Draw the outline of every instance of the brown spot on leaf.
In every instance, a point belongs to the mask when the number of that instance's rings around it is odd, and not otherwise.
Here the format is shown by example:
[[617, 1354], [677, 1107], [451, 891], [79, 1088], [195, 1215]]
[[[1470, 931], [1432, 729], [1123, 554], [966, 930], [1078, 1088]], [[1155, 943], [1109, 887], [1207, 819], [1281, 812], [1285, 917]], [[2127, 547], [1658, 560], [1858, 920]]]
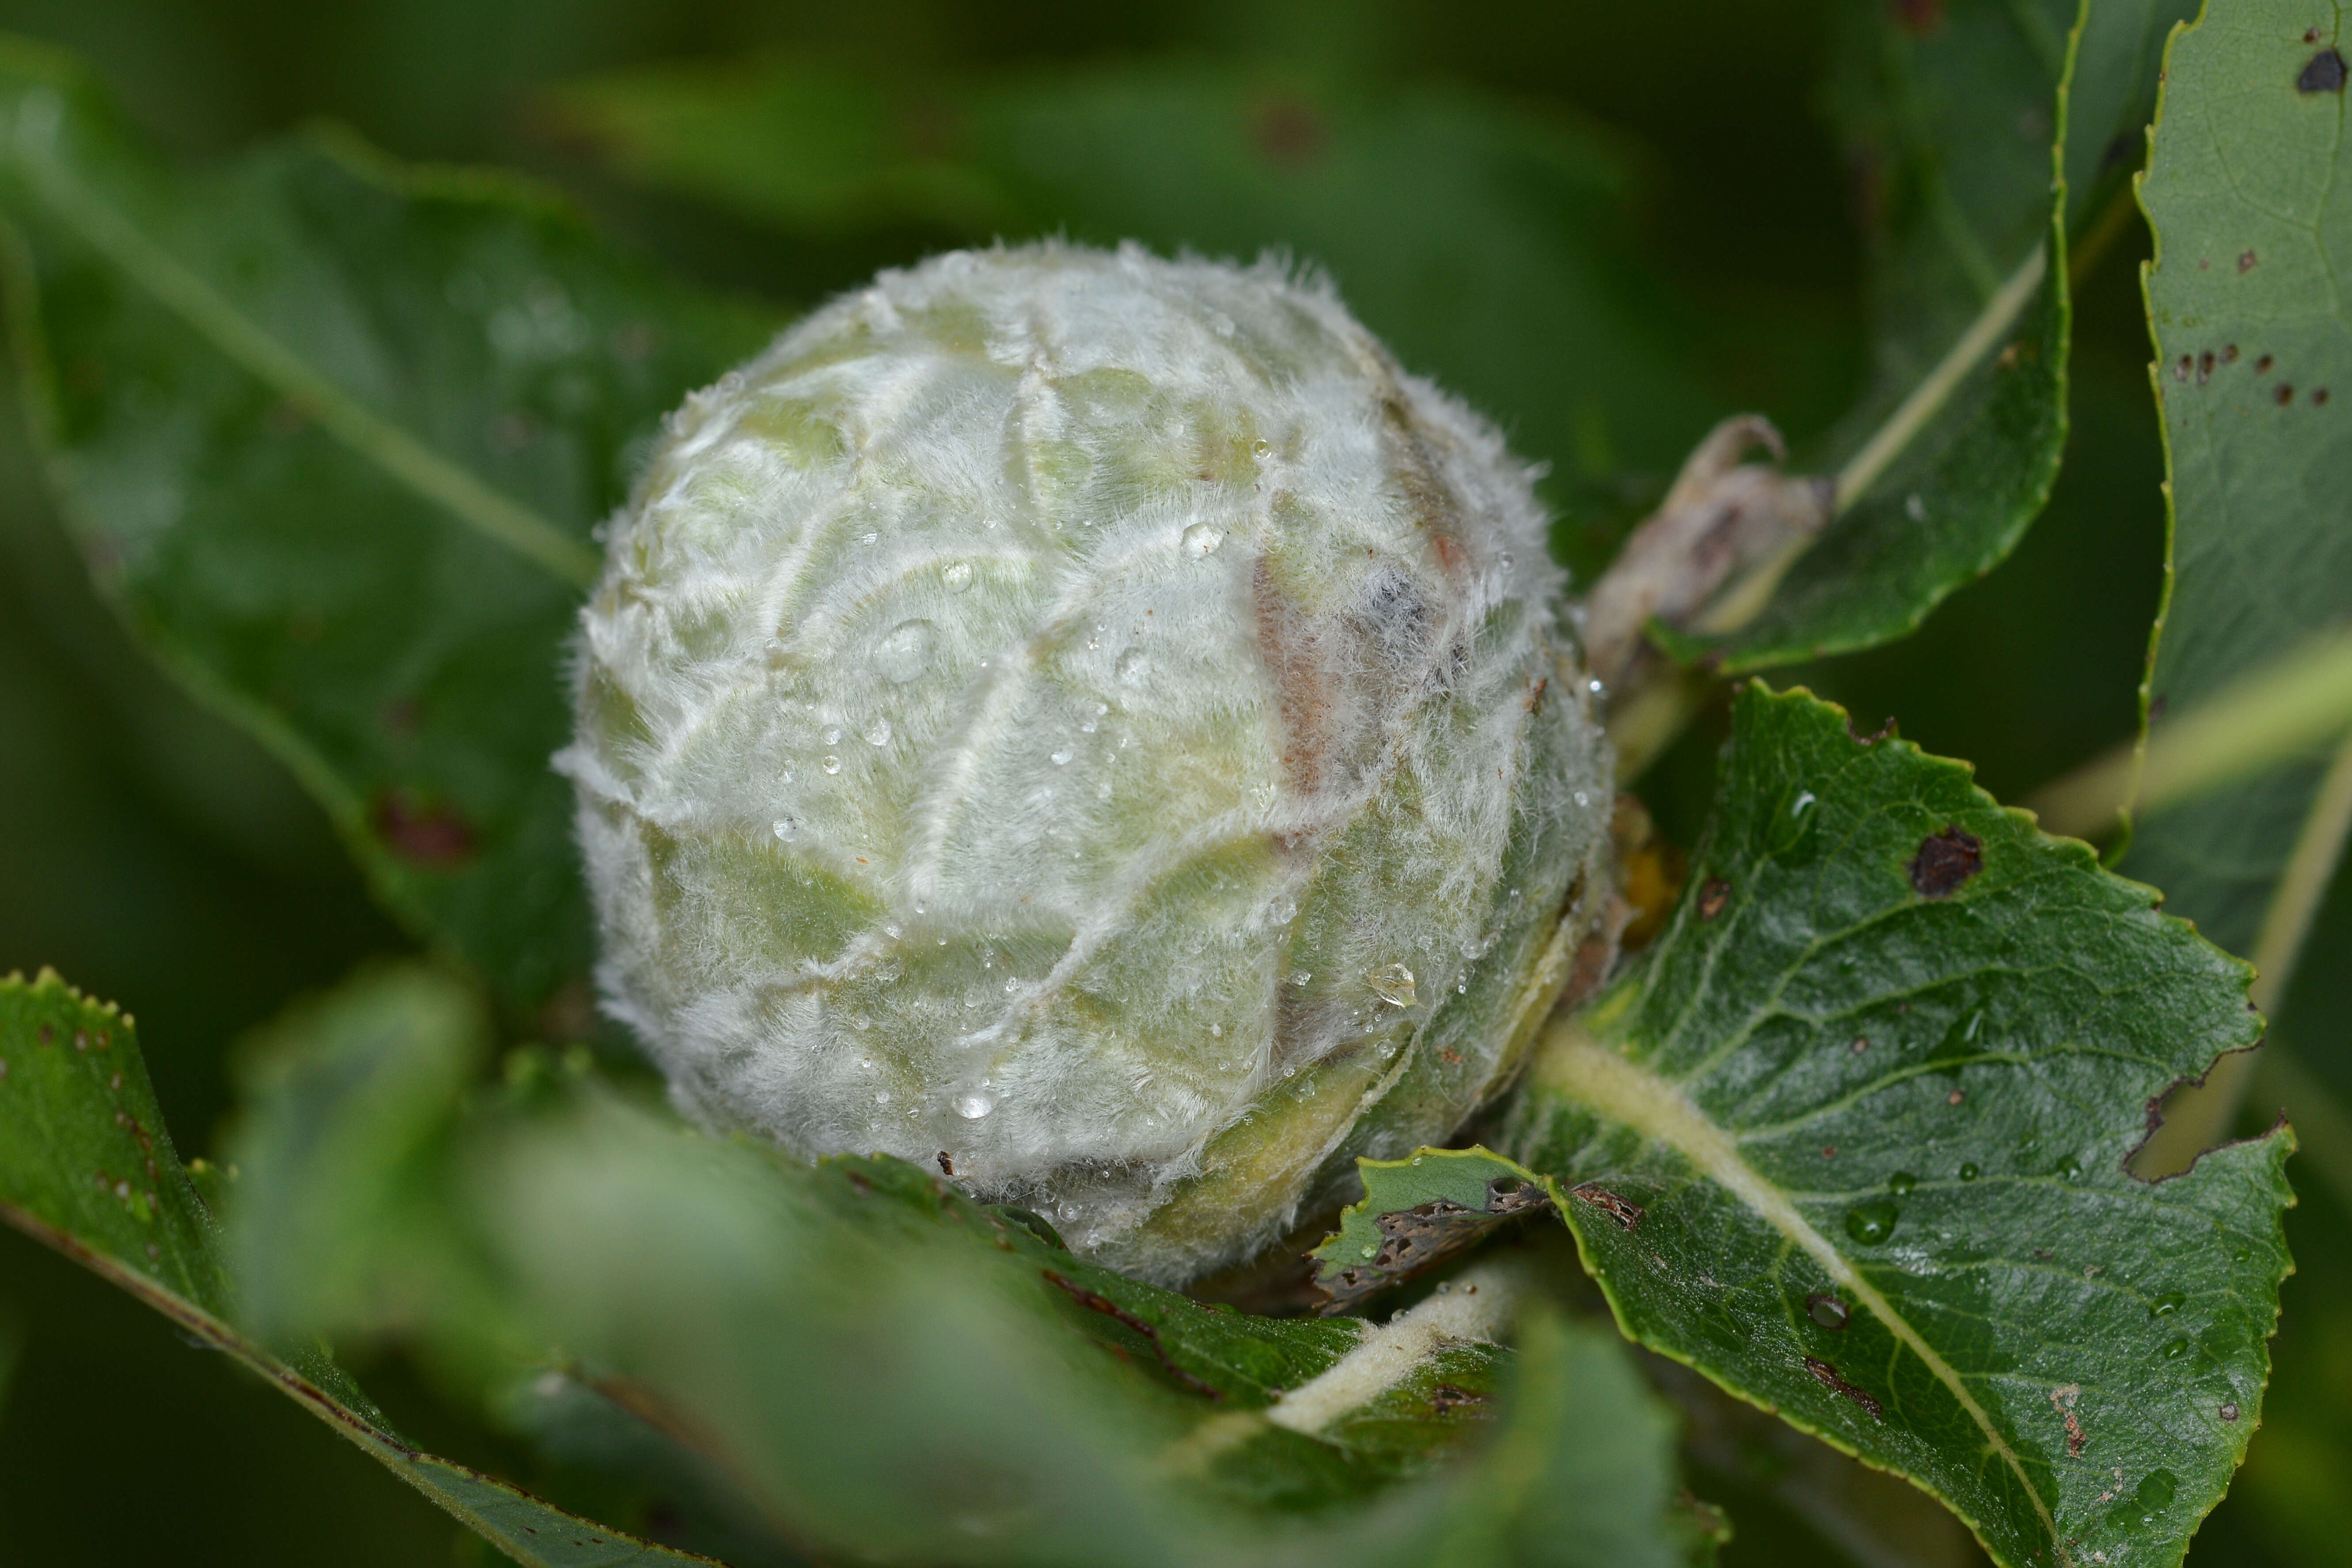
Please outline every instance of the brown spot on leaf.
[[1148, 1342], [1165, 1371], [1191, 1390], [1216, 1401], [1223, 1397], [1223, 1392], [1177, 1363], [1163, 1345], [1157, 1326], [1127, 1310], [1108, 1297], [1092, 1290], [1051, 1269], [1042, 1270], [1044, 1279], [1069, 1296], [1079, 1306], [1114, 1320], [1140, 1336]]
[[2053, 1407], [2063, 1418], [2067, 1436], [2067, 1451], [2070, 1458], [2079, 1457], [2088, 1438], [2074, 1411], [2082, 1389], [2078, 1384], [2070, 1384], [2053, 1390], [2050, 1398]]
[[1910, 883], [1916, 893], [1932, 900], [1948, 897], [1982, 869], [1981, 843], [1978, 838], [1955, 826], [1950, 826], [1923, 840], [1908, 868]]
[[2224, 363], [2233, 363], [2239, 358], [2240, 351], [2235, 343], [2225, 344], [2221, 356]]
[[1721, 912], [1730, 895], [1731, 886], [1727, 880], [1721, 879], [1709, 879], [1701, 888], [1698, 907], [1702, 920], [1712, 921]]
[[1802, 1358], [1806, 1369], [1815, 1379], [1837, 1393], [1857, 1404], [1875, 1422], [1883, 1422], [1883, 1407], [1878, 1400], [1843, 1378], [1834, 1368], [1828, 1363], [1810, 1355]]
[[476, 835], [469, 823], [446, 804], [426, 802], [411, 791], [394, 789], [380, 793], [371, 812], [371, 826], [377, 836], [394, 853], [417, 865], [435, 870], [453, 870], [471, 860], [476, 851]]
[[2292, 384], [2281, 383], [2273, 394], [2275, 403], [2282, 407], [2287, 406], [2292, 401], [2294, 390]]
[[2209, 380], [2216, 362], [2216, 356], [2212, 351], [2207, 351], [2199, 357], [2197, 380], [2200, 384]]
[[1327, 1315], [1339, 1311], [1378, 1290], [1433, 1267], [1488, 1234], [1500, 1221], [1540, 1208], [1549, 1201], [1541, 1185], [1503, 1176], [1488, 1184], [1485, 1208], [1475, 1210], [1447, 1199], [1434, 1199], [1407, 1210], [1384, 1213], [1373, 1217], [1382, 1239], [1372, 1258], [1343, 1268], [1318, 1282], [1330, 1299], [1320, 1310]]
[[2308, 61], [2297, 77], [2295, 84], [2298, 91], [2306, 94], [2325, 92], [2342, 93], [2347, 79], [2347, 63], [2335, 47], [2331, 47], [2320, 51]]
[[1906, 30], [1916, 36], [1924, 37], [1939, 30], [1944, 19], [1944, 0], [1891, 0], [1890, 9], [1895, 20]]
[[1645, 1212], [1643, 1207], [1591, 1183], [1586, 1183], [1570, 1190], [1569, 1195], [1601, 1210], [1629, 1233], [1637, 1227]]
[[2316, 405], [2323, 405], [2328, 402], [2330, 395], [2327, 388], [2316, 388], [2310, 394], [2310, 401]]
[[2273, 367], [2275, 359], [2269, 353], [2264, 353], [2257, 359], [2253, 367], [2258, 374], [2266, 374]]
[[1322, 122], [1310, 107], [1296, 99], [1277, 98], [1264, 104], [1255, 114], [1251, 130], [1253, 143], [1267, 161], [1286, 169], [1300, 169], [1314, 162], [1323, 150], [1326, 135]]
[[1890, 715], [1876, 731], [1866, 735], [1855, 731], [1852, 717], [1848, 715], [1845, 727], [1850, 739], [1859, 745], [1869, 747], [1893, 737], [1898, 733], [1897, 720]]
[[2250, 248], [2240, 254], [2237, 260], [2237, 270], [2242, 274], [2252, 268], [2257, 263], [2256, 252]]
[[2175, 363], [2173, 372], [2177, 381], [2186, 382], [2189, 379], [2193, 367], [2193, 357], [2183, 353]]
[[1444, 1415], [1463, 1406], [1485, 1405], [1488, 1396], [1484, 1394], [1465, 1389], [1450, 1384], [1441, 1383], [1433, 1387], [1430, 1402], [1433, 1414]]

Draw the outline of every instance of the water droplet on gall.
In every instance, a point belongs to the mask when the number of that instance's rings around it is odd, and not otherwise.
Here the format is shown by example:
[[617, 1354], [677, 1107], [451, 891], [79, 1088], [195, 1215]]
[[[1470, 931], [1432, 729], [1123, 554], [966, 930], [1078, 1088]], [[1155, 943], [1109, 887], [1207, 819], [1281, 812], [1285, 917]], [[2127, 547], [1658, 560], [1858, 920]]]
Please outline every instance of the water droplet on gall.
[[1074, 752], [1066, 747], [1051, 753], [1051, 761], [1055, 766], [1064, 765], [1072, 760]]
[[1394, 1006], [1404, 1007], [1412, 1005], [1416, 1000], [1415, 977], [1412, 970], [1402, 963], [1395, 963], [1373, 971], [1367, 978], [1368, 983], [1383, 1002]]
[[1216, 552], [1223, 542], [1224, 534], [1208, 522], [1195, 522], [1185, 529], [1181, 537], [1181, 549], [1190, 558], [1204, 558]]
[[828, 774], [838, 774], [841, 766], [838, 756], [828, 754], [822, 759], [823, 771]]
[[936, 642], [936, 627], [928, 620], [918, 618], [905, 621], [893, 627], [876, 644], [872, 659], [875, 668], [884, 679], [898, 685], [916, 679], [929, 665]]
[[887, 720], [877, 720], [866, 731], [865, 737], [868, 743], [877, 748], [887, 745], [892, 736], [892, 727]]
[[960, 594], [969, 590], [974, 579], [974, 569], [969, 562], [956, 562], [944, 568], [943, 579], [947, 587], [952, 592]]
[[985, 1090], [972, 1090], [959, 1096], [954, 1102], [954, 1110], [959, 1116], [968, 1121], [975, 1121], [985, 1117], [994, 1109], [996, 1102], [994, 1096]]

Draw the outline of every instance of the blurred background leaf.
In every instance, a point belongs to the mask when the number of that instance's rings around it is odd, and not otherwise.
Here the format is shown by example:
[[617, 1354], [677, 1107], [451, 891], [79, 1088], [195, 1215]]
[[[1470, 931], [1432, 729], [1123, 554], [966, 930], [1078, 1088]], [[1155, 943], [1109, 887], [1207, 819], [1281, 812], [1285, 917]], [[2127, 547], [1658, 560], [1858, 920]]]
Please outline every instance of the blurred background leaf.
[[[1710, 1556], [1706, 1521], [1675, 1501], [1672, 1415], [1601, 1326], [1550, 1319], [1522, 1264], [1486, 1262], [1381, 1328], [1351, 1319], [1272, 1320], [1205, 1306], [1085, 1264], [1033, 1215], [982, 1208], [941, 1179], [893, 1159], [842, 1157], [815, 1167], [744, 1141], [707, 1137], [536, 1054], [511, 1058], [504, 1093], [467, 1097], [462, 1066], [480, 1026], [466, 993], [427, 972], [392, 969], [363, 975], [278, 1026], [237, 1154], [244, 1172], [228, 1201], [247, 1299], [268, 1331], [400, 1329], [424, 1335], [458, 1382], [493, 1383], [550, 1355], [709, 1459], [772, 1522], [764, 1561], [796, 1542], [907, 1563], [1423, 1563], [1456, 1552], [1470, 1561], [1663, 1565]], [[1527, 1312], [1546, 1322], [1519, 1354], [1486, 1343]]]
[[205, 179], [174, 178], [119, 131], [75, 68], [49, 52], [19, 46], [0, 53], [0, 115], [11, 128], [0, 184], [15, 228], [7, 279], [18, 355], [57, 482], [97, 578], [173, 673], [255, 732], [320, 797], [387, 906], [478, 967], [509, 1004], [536, 1009], [569, 988], [572, 1033], [585, 1028], [592, 938], [570, 840], [570, 792], [545, 763], [570, 730], [560, 662], [577, 598], [600, 564], [588, 531], [625, 494], [634, 452], [677, 399], [763, 340], [765, 322], [613, 262], [552, 199], [493, 177], [410, 172], [321, 138], [275, 146]]
[[[689, 1558], [569, 1515], [486, 1475], [414, 1448], [398, 1435], [350, 1376], [305, 1339], [285, 1340], [282, 1359], [241, 1335], [235, 1326], [235, 1287], [221, 1254], [218, 1220], [193, 1178], [212, 1173], [182, 1167], [148, 1080], [131, 1017], [113, 1005], [92, 1002], [46, 971], [29, 984], [18, 974], [0, 981], [0, 1047], [6, 1115], [0, 1122], [0, 1220], [55, 1249], [159, 1312], [194, 1346], [221, 1352], [249, 1370], [528, 1568], [597, 1568], [621, 1562], [686, 1563]], [[439, 1006], [441, 1016], [417, 1035], [463, 1035], [471, 998], [444, 983], [447, 996], [430, 996], [412, 983], [407, 1004]], [[127, 1426], [145, 1413], [135, 1408], [121, 1416]]]

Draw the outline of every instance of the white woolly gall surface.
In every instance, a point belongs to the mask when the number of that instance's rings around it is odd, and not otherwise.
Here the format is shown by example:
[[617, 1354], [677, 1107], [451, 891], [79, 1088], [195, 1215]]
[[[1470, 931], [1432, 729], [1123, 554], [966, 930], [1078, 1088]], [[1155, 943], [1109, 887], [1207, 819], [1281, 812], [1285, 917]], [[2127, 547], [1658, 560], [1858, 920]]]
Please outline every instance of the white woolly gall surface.
[[1326, 288], [1281, 271], [1051, 245], [941, 256], [827, 306], [676, 415], [628, 512], [613, 524], [608, 570], [582, 618], [576, 742], [564, 753], [602, 926], [604, 995], [663, 1067], [683, 1108], [712, 1123], [759, 1129], [803, 1154], [882, 1151], [951, 1173], [978, 1194], [1045, 1211], [1082, 1251], [1144, 1277], [1176, 1282], [1252, 1254], [1352, 1182], [1356, 1156], [1394, 1157], [1451, 1132], [1502, 1080], [1563, 977], [1574, 889], [1597, 886], [1612, 789], [1585, 680], [1551, 608], [1561, 588], [1527, 473], [1484, 421], [1396, 365]]

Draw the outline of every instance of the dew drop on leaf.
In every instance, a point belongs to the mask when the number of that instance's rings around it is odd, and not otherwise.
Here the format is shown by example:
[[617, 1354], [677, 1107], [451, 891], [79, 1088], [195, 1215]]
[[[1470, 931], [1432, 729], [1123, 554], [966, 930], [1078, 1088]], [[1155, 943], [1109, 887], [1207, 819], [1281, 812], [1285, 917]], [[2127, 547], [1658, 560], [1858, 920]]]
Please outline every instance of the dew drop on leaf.
[[1834, 1331], [1843, 1331], [1849, 1325], [1850, 1307], [1834, 1293], [1820, 1292], [1809, 1295], [1806, 1299], [1807, 1311], [1812, 1321], [1822, 1328]]
[[2186, 1304], [2186, 1296], [2179, 1292], [2168, 1292], [2156, 1298], [2148, 1304], [2151, 1316], [2163, 1317], [2171, 1315]]
[[1898, 1196], [1906, 1195], [1916, 1188], [1918, 1178], [1909, 1172], [1898, 1171], [1889, 1177], [1887, 1184], [1889, 1191]]
[[1980, 1174], [1979, 1166], [1974, 1162], [1968, 1162], [1961, 1165], [1958, 1172], [1958, 1179], [1964, 1183], [1976, 1181]]
[[2185, 1337], [2176, 1337], [2167, 1342], [2162, 1347], [2160, 1353], [2165, 1360], [2176, 1360], [2187, 1353], [2189, 1348], [2189, 1341]]
[[1858, 1205], [1849, 1210], [1845, 1217], [1845, 1230], [1853, 1240], [1867, 1245], [1881, 1244], [1890, 1237], [1899, 1216], [1898, 1207], [1890, 1201], [1875, 1200]]

